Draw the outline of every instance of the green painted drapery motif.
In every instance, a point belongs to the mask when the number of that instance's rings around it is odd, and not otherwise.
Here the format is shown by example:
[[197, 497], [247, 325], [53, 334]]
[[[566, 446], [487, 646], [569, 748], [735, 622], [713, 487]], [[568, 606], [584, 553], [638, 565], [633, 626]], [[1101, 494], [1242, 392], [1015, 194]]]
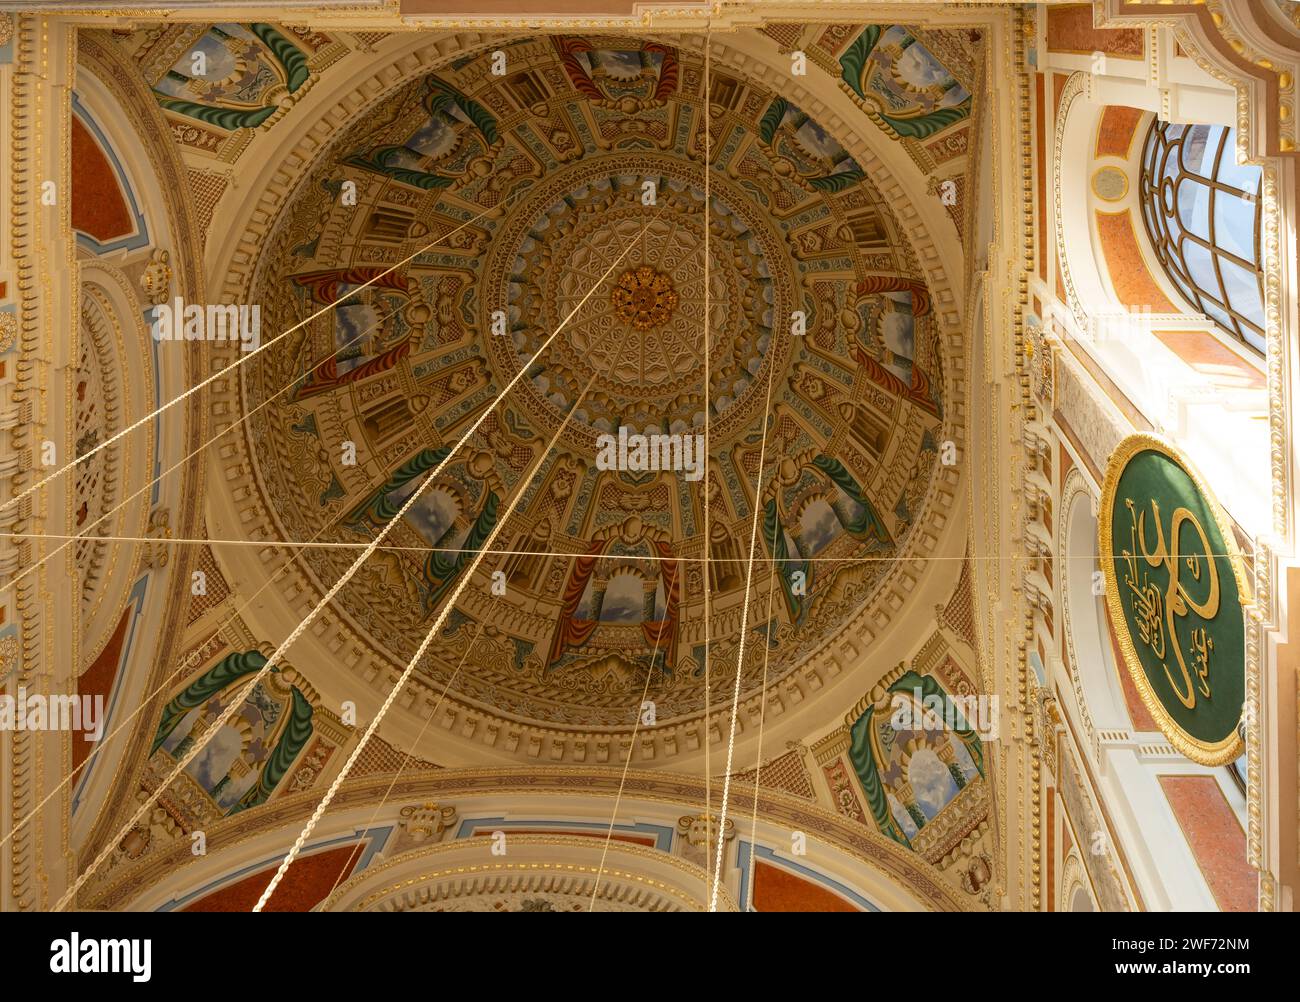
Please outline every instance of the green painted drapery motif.
[[171, 733], [189, 711], [204, 704], [240, 678], [258, 671], [265, 666], [267, 660], [258, 650], [229, 654], [216, 664], [165, 706], [150, 752], [151, 755], [161, 747]]
[[297, 687], [291, 689], [291, 705], [290, 712], [273, 751], [263, 768], [257, 781], [228, 813], [233, 814], [265, 802], [285, 775], [310, 738], [313, 732], [313, 708]]
[[[875, 738], [873, 722], [876, 707], [870, 705], [851, 727], [849, 757], [863, 790], [868, 807], [877, 826], [882, 833], [902, 844], [910, 846], [910, 840], [897, 824], [890, 810], [887, 794], [880, 773], [880, 750]], [[947, 701], [947, 695], [934, 677], [909, 670], [888, 688], [889, 693], [910, 693], [919, 691], [922, 699], [938, 696]], [[959, 712], [955, 711], [956, 725], [952, 730], [963, 744], [981, 777], [984, 775], [982, 745], [978, 736]]]

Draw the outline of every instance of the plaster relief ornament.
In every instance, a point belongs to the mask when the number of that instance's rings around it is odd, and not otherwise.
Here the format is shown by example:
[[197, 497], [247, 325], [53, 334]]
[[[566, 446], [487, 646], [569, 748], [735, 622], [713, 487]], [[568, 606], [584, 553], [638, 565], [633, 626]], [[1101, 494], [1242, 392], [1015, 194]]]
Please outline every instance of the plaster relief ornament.
[[[717, 829], [718, 819], [712, 815], [701, 814], [684, 816], [678, 820], [677, 830], [685, 839], [689, 845], [696, 847], [707, 846], [713, 839]], [[734, 819], [728, 819], [723, 835], [724, 841], [731, 841], [735, 836]]]
[[156, 249], [151, 256], [140, 277], [139, 283], [146, 296], [148, 302], [155, 305], [161, 305], [167, 301], [173, 275], [168, 251], [161, 249]]
[[[682, 841], [680, 850], [683, 857], [700, 865], [705, 864], [715, 851], [719, 825], [719, 816], [712, 814], [685, 815], [679, 819], [677, 825], [677, 832]], [[734, 818], [728, 817], [722, 832], [723, 843], [730, 843], [735, 839], [736, 831]]]
[[10, 310], [0, 310], [0, 353], [7, 352], [15, 344], [17, 337], [17, 312]]
[[430, 802], [403, 807], [400, 813], [402, 827], [412, 842], [418, 843], [438, 838], [454, 822], [457, 812], [455, 807]]
[[149, 540], [142, 549], [144, 565], [154, 569], [160, 569], [167, 566], [172, 548], [166, 541], [172, 538], [171, 518], [169, 510], [160, 507], [150, 513], [147, 533]]
[[21, 661], [20, 647], [17, 637], [12, 634], [0, 637], [0, 684], [6, 684], [10, 676], [18, 667]]

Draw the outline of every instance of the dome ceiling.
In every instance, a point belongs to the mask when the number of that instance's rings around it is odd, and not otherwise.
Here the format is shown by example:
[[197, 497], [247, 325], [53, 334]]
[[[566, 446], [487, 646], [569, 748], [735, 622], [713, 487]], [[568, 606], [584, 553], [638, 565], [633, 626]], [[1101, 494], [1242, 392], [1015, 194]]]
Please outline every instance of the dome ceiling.
[[[922, 554], [934, 540], [914, 531], [935, 473], [943, 413], [943, 369], [929, 293], [892, 215], [845, 146], [795, 103], [714, 60], [709, 197], [703, 188], [702, 57], [651, 41], [558, 37], [507, 49], [509, 73], [493, 77], [487, 51], [405, 85], [338, 136], [284, 213], [261, 258], [253, 300], [262, 304], [266, 338], [338, 302], [242, 369], [250, 456], [274, 524], [243, 526], [250, 538], [338, 542], [353, 548], [300, 550], [301, 566], [321, 592], [332, 584], [517, 373], [528, 370], [335, 601], [335, 613], [365, 646], [403, 666], [464, 569], [517, 490], [525, 496], [463, 599], [420, 672], [442, 689], [481, 624], [484, 636], [456, 678], [450, 696], [546, 725], [628, 727], [648, 669], [660, 719], [702, 710], [704, 637], [713, 645], [714, 687], [729, 687], [739, 626], [749, 534], [757, 505], [760, 527], [743, 694], [760, 684], [765, 639], [773, 679], [824, 644], [870, 599], [892, 558]], [[709, 426], [708, 476], [598, 469], [596, 436], [608, 432], [701, 432]], [[346, 295], [440, 236], [438, 243], [355, 295]], [[782, 566], [767, 619], [771, 540]], [[765, 420], [768, 454], [757, 499], [753, 493]], [[706, 505], [711, 622], [704, 620]], [[489, 573], [500, 568], [509, 587], [492, 595]], [[556, 449], [545, 447], [571, 410]], [[791, 335], [799, 310], [807, 333]], [[534, 365], [527, 361], [561, 327]]]

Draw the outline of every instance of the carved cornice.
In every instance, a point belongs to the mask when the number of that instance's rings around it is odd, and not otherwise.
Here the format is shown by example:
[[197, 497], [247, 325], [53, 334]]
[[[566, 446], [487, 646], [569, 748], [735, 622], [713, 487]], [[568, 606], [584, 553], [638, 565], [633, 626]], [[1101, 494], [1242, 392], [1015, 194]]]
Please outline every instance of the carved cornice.
[[[531, 893], [570, 902], [574, 910], [588, 911], [599, 900], [602, 910], [653, 911], [708, 911], [704, 890], [709, 886], [708, 875], [700, 866], [656, 849], [628, 843], [612, 843], [606, 853], [599, 842], [579, 835], [509, 835], [509, 855], [496, 860], [490, 855], [486, 837], [420, 847], [374, 865], [340, 885], [318, 909], [322, 911], [349, 910], [367, 911], [456, 910], [455, 902], [485, 898], [508, 899]], [[739, 911], [735, 899], [726, 888], [720, 888], [718, 911]]]

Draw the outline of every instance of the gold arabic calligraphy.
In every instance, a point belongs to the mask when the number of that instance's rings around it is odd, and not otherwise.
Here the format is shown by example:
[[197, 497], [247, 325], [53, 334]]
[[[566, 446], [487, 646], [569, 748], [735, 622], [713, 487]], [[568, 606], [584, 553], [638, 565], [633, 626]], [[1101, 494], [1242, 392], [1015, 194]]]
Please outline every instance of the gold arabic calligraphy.
[[[1161, 663], [1171, 687], [1182, 704], [1189, 710], [1195, 708], [1198, 690], [1207, 699], [1211, 697], [1208, 675], [1213, 643], [1205, 627], [1191, 630], [1187, 651], [1193, 664], [1190, 672], [1178, 632], [1178, 624], [1190, 611], [1205, 621], [1213, 620], [1219, 611], [1220, 591], [1218, 572], [1206, 532], [1194, 514], [1184, 507], [1177, 508], [1172, 516], [1168, 541], [1161, 522], [1159, 504], [1153, 500], [1151, 506], [1156, 538], [1154, 547], [1148, 547], [1144, 512], [1138, 512], [1132, 499], [1125, 498], [1131, 517], [1131, 549], [1121, 550], [1127, 569], [1124, 582], [1131, 592], [1130, 598], [1137, 634]], [[1196, 602], [1179, 579], [1184, 565], [1194, 581], [1201, 581], [1202, 563], [1208, 570], [1208, 594], [1203, 602]], [[1199, 537], [1204, 556], [1179, 556], [1180, 530], [1189, 521]], [[1168, 580], [1163, 594], [1144, 569], [1139, 582], [1139, 554], [1150, 568], [1165, 568]], [[1181, 676], [1181, 684], [1176, 681], [1166, 660], [1167, 648], [1172, 650]]]

